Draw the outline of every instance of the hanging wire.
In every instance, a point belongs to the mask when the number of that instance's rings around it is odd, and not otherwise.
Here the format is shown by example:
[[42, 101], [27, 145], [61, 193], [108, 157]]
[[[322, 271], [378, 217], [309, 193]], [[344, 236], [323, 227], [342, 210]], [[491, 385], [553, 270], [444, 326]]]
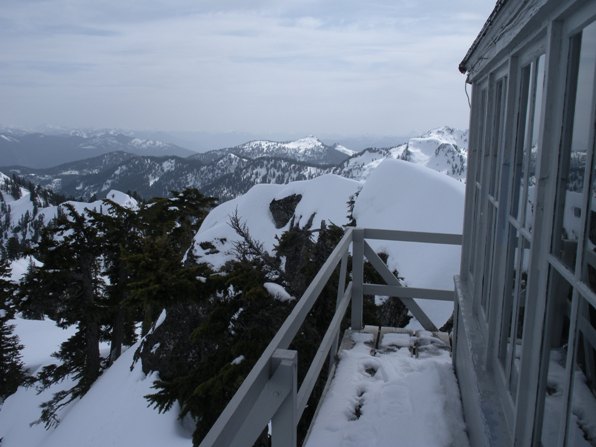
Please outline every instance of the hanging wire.
[[464, 88], [468, 103], [470, 110], [471, 108], [471, 102], [469, 94], [467, 89], [467, 85], [468, 85], [466, 80], [464, 80]]

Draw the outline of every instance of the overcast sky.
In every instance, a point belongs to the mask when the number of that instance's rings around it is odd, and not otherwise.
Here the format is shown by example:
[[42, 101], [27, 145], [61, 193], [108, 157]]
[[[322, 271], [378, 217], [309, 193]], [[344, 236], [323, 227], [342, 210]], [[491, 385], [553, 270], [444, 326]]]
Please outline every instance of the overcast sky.
[[22, 127], [49, 126], [225, 132], [232, 131], [271, 134], [402, 135], [443, 125], [467, 128], [468, 110], [463, 77], [456, 68], [492, 10], [495, 0], [2, 0], [0, 11], [0, 124]]

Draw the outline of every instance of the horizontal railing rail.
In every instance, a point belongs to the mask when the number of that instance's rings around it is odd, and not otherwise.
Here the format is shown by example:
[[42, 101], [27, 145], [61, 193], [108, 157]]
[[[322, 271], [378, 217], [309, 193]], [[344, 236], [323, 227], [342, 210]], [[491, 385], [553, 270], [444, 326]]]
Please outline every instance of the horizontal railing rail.
[[[362, 330], [363, 295], [383, 295], [399, 298], [425, 329], [435, 331], [435, 325], [413, 299], [454, 300], [454, 290], [445, 290], [403, 287], [397, 278], [366, 241], [366, 239], [438, 244], [461, 245], [462, 236], [458, 234], [432, 233], [392, 230], [348, 228], [343, 237], [321, 268], [235, 394], [201, 443], [201, 447], [252, 446], [270, 422], [272, 447], [296, 446], [296, 427], [302, 415], [326, 360], [335, 356], [342, 322], [351, 303], [351, 329]], [[339, 264], [339, 275], [336, 310], [299, 389], [297, 385], [297, 352], [288, 348]], [[364, 283], [364, 261], [365, 257], [387, 284], [376, 284]], [[346, 284], [348, 277], [347, 267], [350, 251], [352, 255], [351, 281]]]

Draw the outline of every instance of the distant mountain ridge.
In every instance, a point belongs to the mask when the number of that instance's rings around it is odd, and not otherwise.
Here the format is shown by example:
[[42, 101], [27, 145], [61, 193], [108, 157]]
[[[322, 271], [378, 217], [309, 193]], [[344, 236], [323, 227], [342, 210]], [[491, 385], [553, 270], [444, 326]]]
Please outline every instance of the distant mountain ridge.
[[41, 169], [75, 161], [96, 157], [110, 152], [121, 151], [140, 156], [155, 156], [172, 155], [184, 157], [192, 155], [193, 151], [162, 141], [138, 138], [133, 134], [127, 134], [117, 130], [99, 131], [91, 131], [77, 130], [54, 133], [33, 133], [16, 129], [0, 129], [0, 166], [24, 166], [32, 168]]
[[328, 146], [313, 136], [291, 142], [279, 142], [256, 140], [231, 148], [220, 149], [188, 157], [166, 156], [140, 156], [124, 152], [113, 152], [88, 159], [45, 169], [14, 167], [3, 170], [8, 173], [13, 172], [61, 194], [86, 200], [96, 196], [103, 197], [109, 190], [134, 191], [146, 198], [157, 196], [168, 196], [172, 190], [181, 190], [187, 187], [195, 187], [205, 194], [228, 200], [246, 192], [255, 184], [266, 183], [282, 184], [294, 181], [311, 179], [329, 173], [360, 181], [365, 180], [373, 169], [386, 158], [405, 160], [426, 166], [460, 180], [466, 179], [467, 132], [443, 126], [391, 148], [372, 148], [356, 153], [338, 145]]
[[275, 157], [276, 158], [285, 158], [316, 165], [335, 165], [345, 160], [356, 153], [356, 152], [337, 144], [330, 146], [324, 143], [314, 136], [307, 137], [288, 142], [279, 142], [267, 140], [254, 140], [234, 147], [215, 150], [191, 156], [192, 158], [207, 162], [232, 154], [241, 157], [252, 159]]

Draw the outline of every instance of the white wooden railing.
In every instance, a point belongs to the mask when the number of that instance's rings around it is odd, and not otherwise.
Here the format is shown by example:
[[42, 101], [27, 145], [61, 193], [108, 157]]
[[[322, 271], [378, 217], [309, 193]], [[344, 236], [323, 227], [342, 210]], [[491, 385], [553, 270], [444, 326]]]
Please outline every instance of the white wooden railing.
[[[462, 236], [458, 234], [432, 233], [371, 229], [348, 228], [345, 234], [315, 277], [296, 305], [202, 442], [201, 447], [251, 447], [270, 421], [271, 425], [271, 442], [273, 447], [294, 447], [297, 443], [296, 428], [327, 358], [334, 358], [337, 351], [341, 323], [351, 303], [351, 328], [356, 331], [363, 328], [363, 295], [381, 295], [398, 297], [426, 330], [434, 331], [438, 329], [412, 298], [422, 298], [453, 301], [455, 291], [402, 287], [396, 277], [366, 241], [371, 239], [438, 244], [461, 245]], [[297, 351], [287, 350], [339, 263], [339, 281], [335, 313], [322, 340], [299, 389], [297, 385]], [[365, 257], [387, 284], [375, 284], [363, 283]], [[351, 281], [346, 286], [348, 258], [351, 251], [352, 255]]]

